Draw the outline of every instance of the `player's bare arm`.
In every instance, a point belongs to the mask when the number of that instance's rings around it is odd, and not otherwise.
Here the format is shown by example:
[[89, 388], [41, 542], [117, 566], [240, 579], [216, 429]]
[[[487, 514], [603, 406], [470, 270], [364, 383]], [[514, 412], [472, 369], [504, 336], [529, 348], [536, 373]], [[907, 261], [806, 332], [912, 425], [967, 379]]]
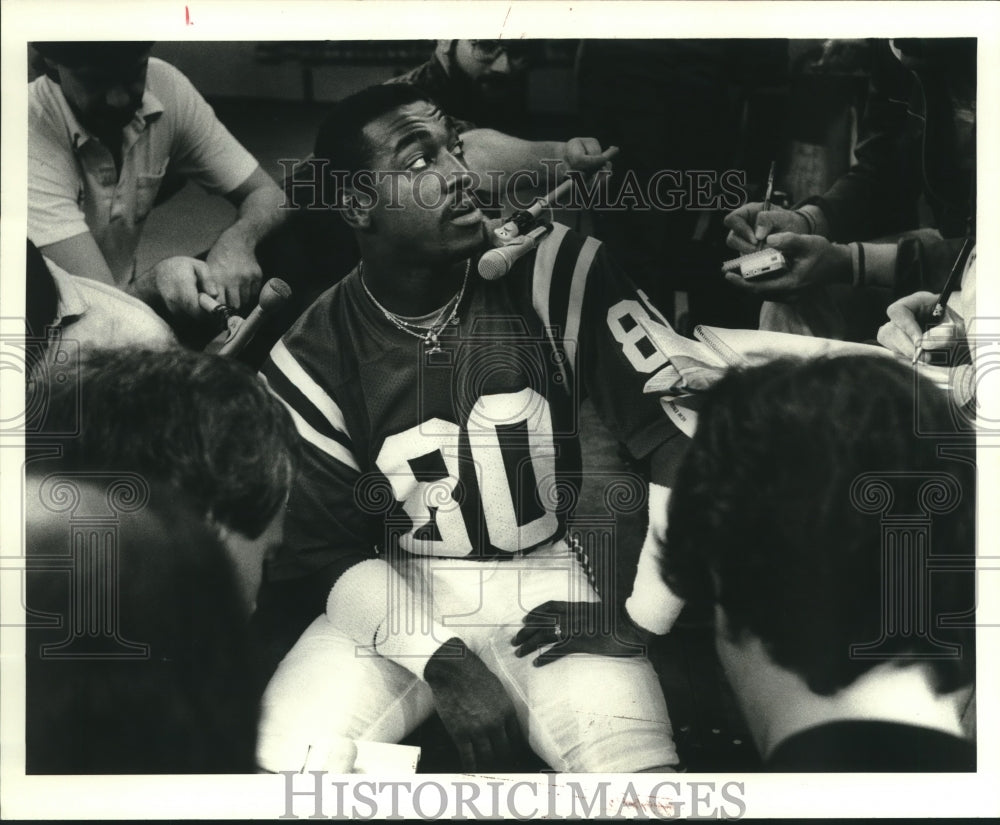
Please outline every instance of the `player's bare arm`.
[[464, 770], [501, 769], [510, 768], [523, 749], [524, 745], [514, 706], [500, 681], [466, 645], [459, 637], [453, 637], [443, 644], [427, 663], [424, 674], [434, 696], [436, 710], [457, 748]]

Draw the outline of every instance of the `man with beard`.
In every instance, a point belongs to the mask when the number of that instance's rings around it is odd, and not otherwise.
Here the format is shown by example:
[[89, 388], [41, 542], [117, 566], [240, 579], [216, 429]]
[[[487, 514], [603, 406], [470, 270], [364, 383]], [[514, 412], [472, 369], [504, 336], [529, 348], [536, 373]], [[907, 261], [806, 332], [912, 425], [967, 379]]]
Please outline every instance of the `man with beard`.
[[435, 51], [427, 62], [389, 82], [409, 82], [439, 103], [442, 109], [458, 121], [457, 126], [460, 132], [476, 126], [521, 135], [526, 127], [525, 106], [526, 72], [529, 62], [528, 46], [525, 42], [490, 40], [439, 40]]
[[[255, 257], [255, 245], [284, 219], [281, 191], [255, 160], [224, 127], [192, 84], [173, 67], [150, 56], [149, 42], [85, 43], [35, 43], [34, 48], [45, 58], [46, 74], [29, 85], [28, 235], [42, 254], [66, 271], [116, 286], [171, 315], [199, 317], [198, 292], [203, 292], [238, 309], [253, 304], [261, 283], [261, 269]], [[136, 272], [135, 255], [147, 216], [163, 191], [189, 178], [211, 192], [225, 196], [238, 210], [235, 222], [218, 237], [204, 261], [184, 256], [170, 256], [143, 273]]]

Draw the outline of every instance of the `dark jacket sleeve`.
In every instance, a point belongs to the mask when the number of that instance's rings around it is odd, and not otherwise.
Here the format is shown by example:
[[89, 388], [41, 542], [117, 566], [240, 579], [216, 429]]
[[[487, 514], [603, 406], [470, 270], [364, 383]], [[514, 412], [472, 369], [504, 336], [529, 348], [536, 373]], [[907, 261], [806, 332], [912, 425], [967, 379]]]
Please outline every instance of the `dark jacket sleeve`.
[[836, 242], [866, 240], [916, 227], [918, 223], [917, 204], [921, 186], [920, 161], [912, 156], [917, 147], [907, 135], [910, 96], [921, 92], [915, 76], [902, 67], [890, 52], [887, 40], [875, 42], [872, 74], [857, 147], [855, 151], [856, 163], [821, 196], [807, 199], [804, 203], [814, 203], [822, 209], [830, 227], [829, 238]]

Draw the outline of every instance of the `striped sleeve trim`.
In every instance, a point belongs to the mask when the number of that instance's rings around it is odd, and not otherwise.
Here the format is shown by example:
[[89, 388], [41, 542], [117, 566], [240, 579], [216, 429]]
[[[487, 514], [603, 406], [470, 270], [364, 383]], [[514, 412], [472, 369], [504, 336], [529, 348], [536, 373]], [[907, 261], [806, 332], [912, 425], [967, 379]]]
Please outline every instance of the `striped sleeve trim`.
[[312, 427], [324, 436], [339, 442], [350, 451], [353, 445], [346, 432], [336, 429], [318, 408], [269, 359], [262, 369], [261, 375], [266, 381], [272, 392], [304, 419]]
[[550, 309], [550, 292], [552, 284], [552, 274], [555, 268], [556, 258], [568, 228], [560, 224], [554, 224], [552, 232], [539, 244], [535, 259], [532, 284], [532, 299], [535, 310], [547, 328], [551, 326]]
[[576, 261], [573, 272], [568, 302], [564, 344], [570, 365], [575, 365], [577, 339], [580, 329], [587, 278], [600, 244], [600, 243], [589, 236], [585, 241]]
[[[534, 309], [540, 318], [553, 346], [558, 346], [552, 336], [553, 322], [550, 315], [550, 295], [552, 284], [552, 275], [562, 242], [567, 232], [567, 226], [555, 223], [551, 232], [538, 247], [535, 258], [532, 279], [532, 301]], [[562, 378], [562, 385], [568, 389], [570, 385], [563, 359], [559, 359], [558, 365]]]
[[301, 438], [322, 452], [344, 465], [360, 473], [360, 468], [349, 448], [340, 442], [324, 434], [318, 430], [280, 394], [273, 388], [265, 373], [261, 371], [259, 375], [273, 395], [279, 399], [288, 411]]
[[346, 423], [342, 412], [339, 407], [323, 388], [310, 376], [289, 351], [283, 340], [279, 340], [270, 353], [270, 361], [324, 417], [338, 432], [348, 435]]
[[287, 408], [300, 435], [304, 440], [332, 458], [354, 470], [360, 472], [360, 468], [353, 454], [351, 442], [342, 411], [333, 399], [305, 370], [288, 349], [284, 342], [280, 340], [274, 347], [260, 374], [270, 390]]
[[575, 368], [578, 339], [581, 329], [588, 277], [601, 244], [598, 240], [569, 233], [564, 225], [556, 224], [552, 232], [539, 247], [535, 262], [533, 286], [533, 304], [544, 324], [561, 337], [560, 341], [571, 369]]

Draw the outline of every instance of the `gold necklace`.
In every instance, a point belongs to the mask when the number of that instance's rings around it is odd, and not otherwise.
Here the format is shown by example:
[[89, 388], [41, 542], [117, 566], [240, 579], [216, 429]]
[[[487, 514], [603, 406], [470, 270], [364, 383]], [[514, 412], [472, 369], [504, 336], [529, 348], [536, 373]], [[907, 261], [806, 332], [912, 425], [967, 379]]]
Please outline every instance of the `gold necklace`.
[[428, 327], [412, 323], [390, 311], [381, 304], [370, 291], [364, 281], [363, 260], [358, 265], [360, 283], [369, 299], [396, 328], [423, 341], [428, 348], [424, 353], [429, 354], [441, 353], [439, 335], [448, 325], [456, 325], [460, 322], [457, 312], [462, 300], [467, 283], [472, 259], [467, 259], [462, 284], [458, 292], [443, 307], [437, 317]]

